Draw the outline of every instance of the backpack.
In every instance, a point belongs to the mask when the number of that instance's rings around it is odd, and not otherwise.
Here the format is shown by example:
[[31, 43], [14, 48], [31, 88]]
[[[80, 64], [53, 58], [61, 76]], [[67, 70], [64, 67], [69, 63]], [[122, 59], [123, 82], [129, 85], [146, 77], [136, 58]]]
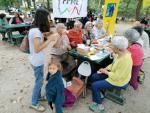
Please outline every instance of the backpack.
[[74, 104], [76, 100], [76, 98], [69, 90], [65, 88], [64, 92], [65, 100], [63, 106], [64, 107], [72, 107]]

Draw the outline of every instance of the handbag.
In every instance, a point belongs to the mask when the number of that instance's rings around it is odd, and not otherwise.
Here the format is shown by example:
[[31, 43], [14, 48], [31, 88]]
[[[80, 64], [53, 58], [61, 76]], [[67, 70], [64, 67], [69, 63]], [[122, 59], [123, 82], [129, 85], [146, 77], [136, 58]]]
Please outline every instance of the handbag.
[[29, 40], [27, 34], [22, 41], [21, 45], [20, 46], [20, 50], [23, 52], [29, 53]]
[[67, 74], [74, 69], [75, 69], [76, 65], [75, 59], [71, 56], [70, 56], [68, 52], [67, 52], [62, 55], [61, 56], [61, 64], [63, 68], [63, 72], [62, 73], [63, 75]]
[[68, 90], [77, 98], [81, 95], [85, 88], [84, 82], [79, 78], [75, 77], [73, 77], [72, 82], [71, 80], [72, 85], [67, 87]]
[[65, 88], [64, 92], [65, 100], [63, 106], [64, 107], [72, 107], [74, 104], [76, 100], [76, 98], [69, 90]]

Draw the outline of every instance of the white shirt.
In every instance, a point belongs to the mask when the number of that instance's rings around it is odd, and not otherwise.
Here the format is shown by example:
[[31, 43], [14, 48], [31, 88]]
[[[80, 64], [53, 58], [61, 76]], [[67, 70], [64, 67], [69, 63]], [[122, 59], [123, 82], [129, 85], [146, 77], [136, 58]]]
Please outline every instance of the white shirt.
[[100, 29], [96, 29], [98, 28], [94, 26], [92, 30], [92, 32], [95, 36], [96, 40], [97, 39], [102, 36], [105, 35], [106, 31], [102, 28]]
[[44, 65], [44, 62], [45, 56], [43, 51], [41, 51], [38, 53], [37, 54], [34, 50], [34, 43], [33, 39], [37, 37], [39, 38], [42, 43], [43, 41], [43, 35], [39, 29], [37, 28], [34, 28], [30, 29], [28, 36], [29, 40], [29, 45], [30, 53], [28, 59], [29, 57], [29, 62], [34, 66], [39, 66]]

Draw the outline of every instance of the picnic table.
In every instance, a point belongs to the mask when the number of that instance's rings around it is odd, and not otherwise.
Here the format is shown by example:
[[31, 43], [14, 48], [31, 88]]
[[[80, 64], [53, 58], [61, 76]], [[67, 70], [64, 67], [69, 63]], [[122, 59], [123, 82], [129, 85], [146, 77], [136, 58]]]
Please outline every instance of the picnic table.
[[74, 57], [74, 58], [78, 60], [78, 66], [81, 62], [86, 61], [90, 62], [92, 70], [92, 73], [98, 72], [96, 71], [100, 68], [103, 68], [110, 64], [111, 62], [112, 64], [112, 59], [110, 58], [110, 54], [107, 55], [102, 57], [98, 60], [93, 60], [86, 56], [84, 56], [80, 54], [78, 54], [76, 49], [71, 49], [73, 50], [69, 51], [69, 54]]
[[21, 24], [10, 24], [12, 25], [9, 24], [5, 26], [4, 25], [4, 29], [9, 30], [9, 29], [22, 28], [27, 28], [31, 26], [32, 25], [28, 24], [23, 23]]
[[[80, 54], [78, 53], [77, 49], [71, 49], [73, 50], [69, 51], [69, 54], [74, 57], [74, 58], [78, 60], [78, 66], [81, 62], [86, 61], [90, 62], [92, 70], [92, 73], [98, 72], [96, 71], [100, 68], [103, 68], [110, 64], [111, 62], [112, 64], [112, 60], [114, 59], [110, 58], [110, 52], [106, 49], [97, 50], [97, 52], [92, 55], [89, 56]], [[100, 40], [102, 45], [103, 43], [104, 45], [109, 43], [108, 41], [107, 43], [105, 39], [103, 40], [104, 39]], [[90, 46], [93, 48], [96, 46]]]
[[[10, 26], [10, 24], [3, 26], [3, 30], [6, 31], [6, 32], [8, 36], [8, 41], [10, 41], [10, 43], [15, 44], [16, 43], [18, 45], [19, 44], [18, 40], [23, 39], [25, 35], [19, 34], [21, 33], [13, 34], [14, 31], [18, 31], [18, 30], [23, 28], [24, 29], [29, 29], [31, 25], [29, 24], [21, 23], [23, 24], [11, 24]], [[12, 39], [15, 39], [16, 42], [13, 42], [15, 41]]]

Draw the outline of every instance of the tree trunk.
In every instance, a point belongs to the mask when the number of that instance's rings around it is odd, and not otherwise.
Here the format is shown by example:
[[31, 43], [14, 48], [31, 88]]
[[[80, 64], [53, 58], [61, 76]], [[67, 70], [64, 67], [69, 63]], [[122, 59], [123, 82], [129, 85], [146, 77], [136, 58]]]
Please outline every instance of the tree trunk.
[[131, 0], [129, 0], [126, 4], [125, 12], [125, 16], [127, 16], [129, 4], [130, 4]]
[[47, 8], [49, 12], [50, 10], [50, 2], [51, 1], [47, 0]]
[[136, 20], [140, 19], [139, 18], [141, 9], [143, 4], [143, 0], [138, 0], [138, 2], [136, 10]]
[[31, 4], [30, 0], [26, 0], [27, 2], [28, 8], [30, 8]]
[[36, 8], [35, 0], [32, 0], [34, 7], [35, 10]]

